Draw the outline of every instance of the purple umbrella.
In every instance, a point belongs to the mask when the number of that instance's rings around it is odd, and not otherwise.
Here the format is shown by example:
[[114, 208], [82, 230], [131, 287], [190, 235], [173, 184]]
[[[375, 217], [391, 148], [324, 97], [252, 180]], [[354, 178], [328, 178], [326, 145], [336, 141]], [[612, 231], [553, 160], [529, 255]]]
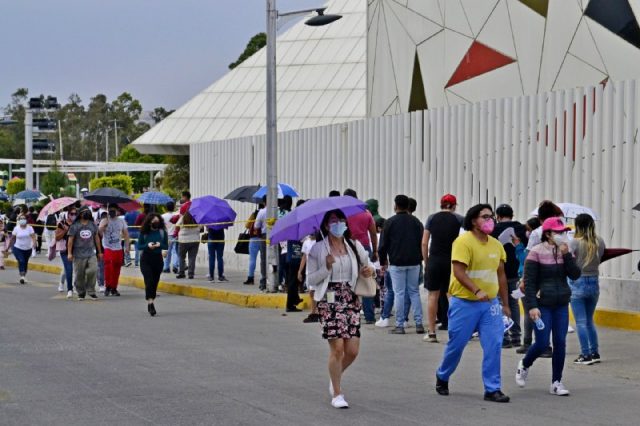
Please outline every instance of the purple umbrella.
[[292, 240], [300, 240], [306, 236], [320, 230], [320, 226], [325, 214], [329, 211], [339, 209], [348, 217], [352, 216], [365, 211], [366, 207], [365, 203], [355, 198], [348, 196], [342, 196], [340, 197], [332, 197], [309, 200], [299, 207], [295, 208], [292, 212], [277, 221], [274, 226], [270, 242], [272, 244], [276, 244], [283, 241]]
[[205, 196], [193, 199], [189, 211], [198, 225], [199, 224], [224, 223], [225, 224], [209, 226], [210, 229], [217, 230], [228, 228], [232, 225], [236, 218], [236, 213], [225, 200], [212, 196]]

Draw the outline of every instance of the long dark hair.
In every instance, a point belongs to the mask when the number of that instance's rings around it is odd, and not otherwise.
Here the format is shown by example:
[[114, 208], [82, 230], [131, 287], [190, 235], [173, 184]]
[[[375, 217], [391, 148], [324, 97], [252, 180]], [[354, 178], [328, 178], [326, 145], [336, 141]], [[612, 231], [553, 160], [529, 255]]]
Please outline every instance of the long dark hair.
[[187, 210], [188, 211], [184, 213], [183, 218], [182, 220], [184, 225], [192, 225], [196, 224], [196, 222], [190, 212]]
[[160, 222], [160, 226], [159, 226], [158, 230], [165, 230], [166, 232], [164, 221], [162, 217], [157, 213], [150, 213], [146, 215], [145, 220], [141, 228], [140, 233], [143, 234], [148, 234], [152, 232], [151, 225], [152, 220], [156, 218], [158, 218]]
[[[323, 218], [320, 231], [324, 237], [328, 237], [329, 233], [328, 223], [331, 216], [334, 215], [339, 218], [338, 219], [346, 221], [346, 216], [342, 210], [336, 209], [327, 212]], [[362, 265], [361, 261], [358, 254], [355, 243], [352, 239], [352, 235], [350, 229], [347, 229], [343, 235], [344, 236], [344, 240], [354, 253], [359, 267]]]

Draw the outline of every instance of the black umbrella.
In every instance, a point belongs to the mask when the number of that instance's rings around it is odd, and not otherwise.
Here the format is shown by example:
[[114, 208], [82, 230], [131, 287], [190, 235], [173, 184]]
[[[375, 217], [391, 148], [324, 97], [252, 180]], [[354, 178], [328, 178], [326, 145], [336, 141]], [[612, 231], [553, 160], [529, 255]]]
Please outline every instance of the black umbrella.
[[260, 188], [260, 186], [254, 185], [247, 185], [249, 186], [244, 186], [237, 188], [224, 197], [226, 199], [242, 202], [252, 203], [256, 203], [258, 201], [252, 197]]
[[84, 198], [91, 201], [97, 202], [101, 204], [112, 204], [110, 203], [118, 204], [125, 203], [133, 201], [129, 196], [122, 191], [114, 188], [100, 188], [87, 194]]

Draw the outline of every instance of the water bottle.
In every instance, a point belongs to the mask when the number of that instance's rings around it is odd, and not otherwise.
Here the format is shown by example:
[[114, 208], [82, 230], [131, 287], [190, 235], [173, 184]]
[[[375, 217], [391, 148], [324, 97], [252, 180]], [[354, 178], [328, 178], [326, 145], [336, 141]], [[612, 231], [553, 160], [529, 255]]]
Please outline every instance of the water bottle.
[[540, 317], [535, 321], [535, 325], [538, 330], [543, 330], [545, 327], [545, 325], [541, 318]]

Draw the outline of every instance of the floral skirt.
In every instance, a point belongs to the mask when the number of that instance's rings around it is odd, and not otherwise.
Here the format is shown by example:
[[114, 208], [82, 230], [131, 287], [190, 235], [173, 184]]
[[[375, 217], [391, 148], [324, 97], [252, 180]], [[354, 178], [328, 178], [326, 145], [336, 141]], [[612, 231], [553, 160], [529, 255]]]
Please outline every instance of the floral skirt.
[[359, 298], [355, 294], [348, 283], [333, 283], [329, 283], [327, 291], [335, 291], [335, 303], [329, 303], [325, 301], [318, 302], [318, 310], [323, 331], [322, 337], [325, 339], [338, 339], [336, 338], [348, 339], [354, 337], [360, 337], [360, 312], [362, 307]]

